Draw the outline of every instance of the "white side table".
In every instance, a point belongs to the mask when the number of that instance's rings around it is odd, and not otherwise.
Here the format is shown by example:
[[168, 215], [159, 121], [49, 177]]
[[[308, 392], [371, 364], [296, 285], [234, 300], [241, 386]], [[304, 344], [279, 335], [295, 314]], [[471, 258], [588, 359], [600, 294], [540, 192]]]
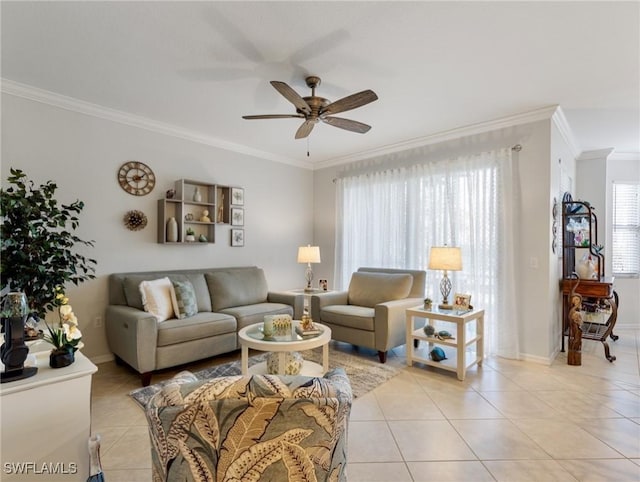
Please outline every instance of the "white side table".
[[[458, 380], [463, 381], [465, 377], [467, 369], [476, 364], [481, 367], [484, 353], [484, 309], [476, 309], [460, 314], [454, 310], [440, 310], [435, 308], [430, 312], [421, 307], [406, 309], [406, 357], [408, 366], [412, 366], [413, 362], [419, 362], [423, 364], [456, 372]], [[428, 324], [433, 326], [435, 321], [446, 322], [445, 325], [454, 325], [452, 329], [443, 328], [450, 332], [455, 338], [442, 340], [434, 336], [426, 336], [423, 327], [414, 330], [414, 318], [421, 318], [426, 319]], [[434, 345], [442, 345], [448, 358], [439, 362], [430, 359], [429, 354]], [[414, 340], [422, 340], [427, 342], [427, 348], [414, 348]], [[473, 326], [468, 326], [475, 321], [475, 331]]]
[[[90, 400], [92, 375], [98, 368], [78, 350], [75, 354], [75, 362], [68, 367], [53, 369], [49, 367], [49, 353], [52, 345], [48, 345], [48, 350], [35, 353], [39, 372], [32, 377], [0, 385], [1, 455], [0, 480], [29, 480], [84, 481], [89, 477], [90, 463], [88, 444], [90, 433]], [[35, 464], [22, 469], [22, 473], [15, 473], [16, 464], [26, 462]], [[42, 471], [43, 464], [59, 473], [44, 475]]]
[[[293, 320], [291, 334], [264, 339], [260, 330], [262, 323], [253, 324], [243, 328], [238, 333], [241, 346], [241, 368], [243, 376], [249, 373], [262, 374], [267, 373], [266, 361], [248, 368], [248, 348], [262, 351], [282, 353], [307, 350], [321, 346], [323, 347], [323, 366], [308, 360], [304, 361], [300, 374], [310, 376], [323, 376], [328, 370], [328, 344], [331, 339], [331, 328], [317, 323], [313, 324], [323, 331], [319, 336], [304, 338], [295, 333], [295, 326], [301, 322]], [[284, 372], [285, 357], [281, 355], [279, 363], [279, 371]]]
[[292, 294], [298, 294], [296, 295], [303, 294], [304, 296], [304, 308], [310, 313], [311, 309], [310, 305], [311, 301], [311, 296], [314, 295], [332, 292], [333, 290], [311, 289], [313, 290], [308, 291], [304, 289], [292, 289], [285, 292]]

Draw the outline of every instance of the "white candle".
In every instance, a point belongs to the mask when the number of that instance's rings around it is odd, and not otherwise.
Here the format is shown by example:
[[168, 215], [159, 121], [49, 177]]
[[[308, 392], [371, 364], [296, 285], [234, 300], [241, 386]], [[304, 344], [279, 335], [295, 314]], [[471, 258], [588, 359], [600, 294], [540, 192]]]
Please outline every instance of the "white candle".
[[266, 315], [268, 316], [264, 316], [264, 320], [263, 333], [266, 336], [272, 336], [274, 331], [273, 316], [274, 315]]

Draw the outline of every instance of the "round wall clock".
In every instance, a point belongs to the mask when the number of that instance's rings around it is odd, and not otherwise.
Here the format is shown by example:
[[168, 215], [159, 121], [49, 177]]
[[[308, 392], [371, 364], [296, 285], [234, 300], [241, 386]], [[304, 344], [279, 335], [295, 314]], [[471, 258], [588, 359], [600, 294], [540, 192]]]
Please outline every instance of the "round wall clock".
[[128, 161], [121, 166], [118, 172], [118, 180], [121, 187], [127, 192], [133, 195], [141, 196], [149, 193], [153, 190], [156, 181], [155, 176], [151, 168], [142, 162], [134, 161]]

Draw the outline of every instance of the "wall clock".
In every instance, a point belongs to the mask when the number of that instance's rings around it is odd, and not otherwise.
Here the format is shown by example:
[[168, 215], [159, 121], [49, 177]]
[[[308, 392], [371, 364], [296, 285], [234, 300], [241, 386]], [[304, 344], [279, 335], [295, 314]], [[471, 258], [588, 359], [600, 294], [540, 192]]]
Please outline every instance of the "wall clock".
[[141, 196], [149, 193], [153, 190], [156, 180], [155, 175], [149, 166], [141, 162], [135, 161], [128, 161], [121, 166], [118, 172], [118, 180], [121, 187], [127, 192], [133, 195]]

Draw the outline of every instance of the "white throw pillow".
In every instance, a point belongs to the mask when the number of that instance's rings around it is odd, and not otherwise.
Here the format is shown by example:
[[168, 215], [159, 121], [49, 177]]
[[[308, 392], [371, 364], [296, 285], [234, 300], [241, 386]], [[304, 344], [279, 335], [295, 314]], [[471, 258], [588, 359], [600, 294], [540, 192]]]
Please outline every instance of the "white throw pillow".
[[177, 306], [177, 302], [173, 285], [168, 277], [158, 279], [149, 281], [141, 281], [139, 287], [143, 304], [144, 310], [155, 316], [158, 322], [161, 322], [175, 317], [178, 312]]

